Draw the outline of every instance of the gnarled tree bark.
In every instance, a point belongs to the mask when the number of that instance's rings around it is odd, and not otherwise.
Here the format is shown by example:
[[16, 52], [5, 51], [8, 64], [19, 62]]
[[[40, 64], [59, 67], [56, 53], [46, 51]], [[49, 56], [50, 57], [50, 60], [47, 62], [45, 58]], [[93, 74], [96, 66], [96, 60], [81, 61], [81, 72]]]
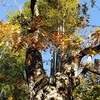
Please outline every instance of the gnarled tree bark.
[[[64, 59], [63, 56], [60, 60], [60, 61], [62, 64], [60, 66], [60, 71], [58, 71], [54, 74], [55, 78], [55, 84], [51, 84], [50, 81], [50, 77], [46, 76], [45, 71], [43, 67], [41, 53], [36, 49], [32, 46], [28, 48], [26, 54], [26, 66], [27, 80], [29, 88], [29, 94], [30, 92], [29, 100], [73, 100], [73, 98], [72, 94], [74, 89], [78, 86], [80, 82], [80, 78], [86, 74], [86, 72], [88, 72], [89, 71], [99, 75], [99, 73], [89, 70], [91, 69], [86, 68], [85, 67], [80, 75], [77, 75], [75, 74], [78, 70], [75, 69], [78, 68], [78, 62], [72, 57], [69, 61], [68, 59], [64, 61], [62, 60]], [[95, 48], [98, 48], [99, 51], [98, 45], [97, 47], [96, 47], [92, 47], [96, 49], [95, 50], [98, 50]], [[84, 54], [83, 52], [83, 55], [81, 55], [82, 58]], [[76, 65], [77, 67], [75, 67]]]

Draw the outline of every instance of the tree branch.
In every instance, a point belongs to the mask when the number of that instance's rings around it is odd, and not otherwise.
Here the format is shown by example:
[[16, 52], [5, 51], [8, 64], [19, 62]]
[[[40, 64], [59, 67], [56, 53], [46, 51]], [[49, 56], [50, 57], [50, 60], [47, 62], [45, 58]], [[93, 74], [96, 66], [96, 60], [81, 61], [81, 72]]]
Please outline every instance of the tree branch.
[[34, 14], [34, 8], [37, 1], [38, 0], [31, 0], [31, 4], [30, 9], [31, 7], [32, 17]]
[[80, 62], [82, 58], [88, 54], [92, 54], [91, 50], [92, 51], [96, 51], [94, 52], [99, 53], [100, 51], [100, 44], [92, 48], [90, 47], [86, 48], [79, 52], [78, 56], [77, 54], [75, 58], [77, 58], [79, 61]]
[[95, 71], [93, 71], [88, 68], [84, 68], [82, 72], [80, 73], [85, 75], [88, 71], [89, 71], [95, 74], [100, 75], [100, 73], [99, 73]]

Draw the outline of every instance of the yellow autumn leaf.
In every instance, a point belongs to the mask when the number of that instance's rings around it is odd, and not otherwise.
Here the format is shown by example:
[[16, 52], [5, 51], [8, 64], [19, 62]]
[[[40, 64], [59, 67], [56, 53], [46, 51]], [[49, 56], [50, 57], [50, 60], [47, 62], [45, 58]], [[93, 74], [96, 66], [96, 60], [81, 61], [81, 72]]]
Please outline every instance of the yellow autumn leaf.
[[62, 40], [61, 44], [64, 45], [65, 44]]
[[94, 55], [97, 54], [96, 51], [92, 50], [90, 50], [90, 53]]
[[89, 34], [88, 37], [91, 38], [92, 36], [92, 34]]
[[70, 41], [71, 39], [70, 38], [66, 38], [66, 39], [63, 40], [65, 41]]
[[11, 94], [8, 98], [8, 100], [13, 100], [13, 98]]
[[0, 73], [0, 79], [3, 78], [3, 77]]

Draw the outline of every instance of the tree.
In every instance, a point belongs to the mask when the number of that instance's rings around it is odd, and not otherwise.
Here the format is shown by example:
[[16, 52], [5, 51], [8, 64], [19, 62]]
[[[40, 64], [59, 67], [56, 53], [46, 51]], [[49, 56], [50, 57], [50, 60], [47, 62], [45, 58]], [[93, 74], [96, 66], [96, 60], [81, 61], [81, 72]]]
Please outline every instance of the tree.
[[[71, 0], [65, 1], [63, 0], [62, 2], [59, 0], [59, 6], [63, 8], [61, 9], [62, 13], [60, 14], [58, 11], [61, 8], [56, 8], [53, 4], [58, 1], [53, 0], [55, 1], [52, 2], [43, 0], [44, 1], [41, 0], [42, 4], [38, 4], [41, 9], [43, 9], [43, 4], [46, 5], [50, 12], [50, 14], [49, 15], [43, 12], [43, 16], [41, 10], [39, 10], [41, 15], [37, 16], [33, 15], [33, 19], [29, 16], [24, 15], [23, 11], [20, 17], [19, 14], [15, 15], [15, 19], [10, 21], [12, 24], [8, 24], [12, 27], [13, 31], [13, 33], [9, 31], [10, 40], [5, 43], [8, 43], [7, 47], [11, 47], [12, 48], [8, 48], [14, 52], [22, 51], [20, 50], [27, 48], [26, 53], [26, 58], [25, 62], [26, 66], [25, 68], [26, 72], [26, 80], [28, 84], [29, 88], [29, 94], [30, 92], [29, 99], [32, 100], [37, 100], [35, 99], [42, 100], [51, 100], [49, 99], [58, 100], [73, 100], [73, 92], [76, 87], [80, 84], [80, 81], [87, 72], [91, 72], [99, 75], [99, 72], [94, 71], [90, 65], [88, 65], [84, 66], [80, 64], [82, 58], [88, 54], [94, 54], [94, 55], [100, 52], [99, 35], [100, 30], [99, 29], [94, 32], [91, 36], [89, 40], [89, 45], [84, 47], [84, 45], [86, 45], [82, 40], [79, 35], [75, 33], [76, 27], [80, 24], [81, 24], [81, 28], [87, 24], [82, 24], [78, 22], [78, 13], [79, 15], [78, 3], [76, 1], [69, 1]], [[47, 76], [43, 67], [43, 64], [41, 55], [41, 51], [47, 49], [52, 47], [51, 52], [52, 57], [51, 62], [51, 77]], [[72, 23], [72, 17], [69, 13], [69, 21], [69, 23], [67, 27], [65, 23], [63, 26], [63, 18], [64, 20], [68, 20], [65, 16], [61, 16], [64, 12], [67, 17], [67, 14], [62, 10], [66, 10], [64, 5], [69, 5], [67, 4], [71, 4], [73, 5], [67, 7], [68, 11], [65, 12], [74, 13], [75, 18], [75, 22]], [[78, 68], [81, 68], [79, 67], [83, 67], [81, 74], [78, 74]], [[63, 28], [64, 26], [65, 31], [59, 30], [59, 26], [60, 24]], [[12, 25], [13, 24], [18, 24], [17, 25], [17, 27], [21, 28], [19, 32], [18, 29], [14, 28], [16, 25]], [[77, 9], [75, 13], [70, 9], [73, 9], [73, 6]], [[7, 40], [7, 39], [7, 30], [4, 35], [6, 38], [3, 38]], [[29, 2], [25, 3], [29, 6]], [[51, 23], [50, 20], [54, 22]], [[1, 27], [3, 27], [2, 25], [1, 23]], [[26, 9], [22, 10], [25, 11]], [[40, 2], [35, 3], [36, 4]], [[45, 18], [42, 17], [45, 16]], [[27, 6], [26, 7], [28, 10]], [[44, 19], [47, 18], [46, 20]], [[54, 21], [55, 18], [55, 23]], [[57, 22], [60, 21], [59, 23]], [[38, 32], [36, 31], [39, 30]]]
[[[33, 90], [33, 94], [30, 98], [31, 100], [34, 99], [46, 99], [44, 100], [49, 99], [47, 100], [52, 99], [70, 100], [74, 100], [73, 99], [72, 93], [76, 86], [79, 85], [79, 79], [80, 79], [82, 75], [77, 76], [78, 67], [79, 63], [83, 56], [84, 57], [87, 53], [92, 54], [93, 51], [97, 52], [100, 51], [99, 49], [100, 45], [99, 45], [95, 47], [88, 47], [84, 49], [78, 54], [73, 56], [72, 53], [71, 51], [70, 53], [70, 48], [67, 53], [68, 53], [70, 54], [67, 54], [67, 58], [64, 50], [67, 50], [63, 48], [61, 52], [61, 49], [58, 49], [60, 47], [56, 45], [55, 45], [58, 51], [60, 56], [58, 56], [57, 51], [56, 54], [57, 54], [56, 57], [58, 58], [55, 58], [55, 57], [54, 48], [53, 50], [51, 62], [52, 66], [51, 64], [51, 75], [50, 80], [51, 78], [50, 82], [51, 80], [53, 81], [49, 83], [47, 79], [47, 82], [44, 87], [42, 83], [39, 85], [35, 84], [35, 80], [34, 82], [31, 83], [33, 83], [37, 86], [35, 91], [35, 87]], [[99, 75], [99, 73], [93, 71], [88, 69], [89, 68], [84, 68], [81, 74], [85, 75], [87, 71], [89, 71], [95, 73]], [[32, 59], [34, 59], [34, 56], [31, 56]], [[30, 66], [33, 66], [31, 62]], [[33, 75], [32, 78], [33, 79], [35, 79]], [[42, 80], [43, 82], [44, 78], [43, 76]], [[55, 63], [55, 59], [56, 59], [56, 62], [58, 63]], [[98, 41], [98, 37], [96, 37], [97, 39]], [[38, 92], [36, 91], [38, 88]], [[31, 59], [30, 62], [32, 61], [33, 62]], [[60, 63], [58, 61], [59, 59]], [[43, 70], [42, 68], [41, 70]], [[38, 76], [37, 78], [39, 78]], [[70, 41], [71, 43], [71, 40]], [[72, 48], [71, 49], [72, 51]], [[27, 58], [26, 59], [27, 61]], [[34, 74], [34, 71], [33, 72]], [[38, 74], [38, 71], [37, 72]], [[41, 73], [40, 74], [41, 76]], [[40, 81], [41, 83], [41, 80]], [[40, 86], [42, 87], [39, 87]]]
[[19, 34], [20, 30], [19, 26], [15, 25], [13, 25], [7, 22], [8, 23], [4, 23], [0, 21], [0, 99], [3, 100], [13, 100], [24, 99], [26, 100], [28, 96], [28, 90], [25, 80], [25, 74], [24, 67], [24, 63], [23, 63], [25, 59], [25, 53], [22, 49], [19, 54], [19, 52], [12, 51], [12, 48], [10, 48], [14, 45], [8, 45], [10, 44], [10, 40], [13, 36], [15, 38], [13, 38], [17, 43], [17, 35]]

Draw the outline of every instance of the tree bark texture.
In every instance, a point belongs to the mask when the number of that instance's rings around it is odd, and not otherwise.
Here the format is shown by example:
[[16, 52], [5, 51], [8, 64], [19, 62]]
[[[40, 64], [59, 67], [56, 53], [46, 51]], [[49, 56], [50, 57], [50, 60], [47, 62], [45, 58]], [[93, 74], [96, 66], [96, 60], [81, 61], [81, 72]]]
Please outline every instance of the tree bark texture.
[[[79, 84], [79, 80], [78, 77], [75, 76], [74, 64], [73, 64], [74, 62], [73, 61], [69, 64], [64, 64], [65, 62], [64, 63], [60, 61], [60, 63], [63, 63], [58, 67], [60, 67], [60, 71], [58, 70], [54, 75], [55, 80], [53, 84], [50, 83], [50, 77], [46, 76], [45, 71], [43, 67], [41, 53], [36, 49], [32, 46], [28, 48], [26, 54], [26, 62], [25, 60], [26, 67], [27, 81], [29, 88], [29, 100], [73, 100], [73, 96], [72, 95], [73, 91], [78, 84]], [[61, 55], [60, 58], [61, 60]], [[66, 66], [68, 65], [68, 67]]]
[[[27, 81], [29, 88], [29, 100], [73, 100], [73, 98], [72, 94], [74, 89], [79, 85], [80, 81], [80, 79], [82, 79], [85, 74], [89, 71], [95, 74], [100, 75], [100, 73], [98, 73], [89, 69], [86, 66], [81, 73], [81, 74], [78, 75], [78, 69], [79, 61], [83, 55], [87, 55], [83, 53], [84, 50], [89, 50], [88, 48], [83, 50], [83, 51], [79, 52], [79, 56], [74, 57], [70, 54], [70, 56], [69, 57], [67, 53], [67, 55], [63, 52], [59, 50], [56, 51], [56, 56], [53, 55], [55, 55], [53, 51], [52, 55], [53, 54], [51, 61], [52, 62], [51, 71], [53, 71], [50, 77], [47, 76], [43, 67], [42, 59], [41, 54], [37, 49], [32, 46], [31, 46], [27, 49], [26, 54], [26, 61], [25, 59], [26, 69], [25, 67], [26, 71]], [[100, 51], [99, 45], [95, 47], [92, 48]], [[75, 60], [78, 58], [76, 57], [79, 57], [79, 60]], [[53, 77], [53, 84], [51, 81]], [[53, 65], [56, 68], [52, 68]], [[55, 58], [55, 62], [54, 60]]]

